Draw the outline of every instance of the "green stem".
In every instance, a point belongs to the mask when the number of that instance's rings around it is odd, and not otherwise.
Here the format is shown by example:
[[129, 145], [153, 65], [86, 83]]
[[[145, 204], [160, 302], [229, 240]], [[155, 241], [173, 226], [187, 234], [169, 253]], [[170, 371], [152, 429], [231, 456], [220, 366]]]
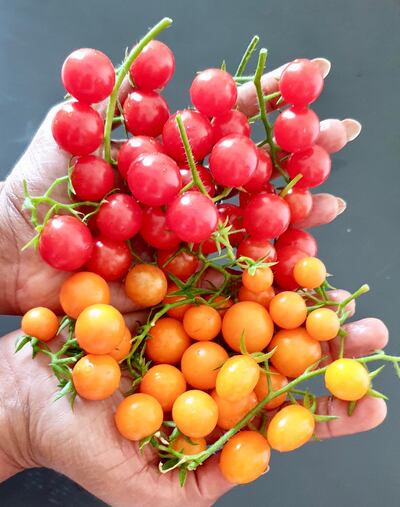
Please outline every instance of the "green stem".
[[[279, 91], [277, 91], [270, 94], [266, 95], [263, 96], [265, 102], [269, 102], [269, 101], [281, 96], [281, 92]], [[250, 117], [248, 121], [251, 123], [261, 119], [261, 114], [259, 113], [255, 115], [251, 117]]]
[[246, 76], [242, 76], [234, 77], [234, 80], [237, 82], [235, 83], [241, 84], [246, 83], [250, 81], [253, 81], [254, 77], [254, 75], [250, 75]]
[[248, 62], [252, 55], [259, 41], [259, 36], [255, 35], [250, 42], [244, 54], [243, 55], [238, 67], [235, 73], [234, 78], [236, 78], [241, 77], [247, 66]]
[[294, 187], [303, 176], [301, 173], [299, 173], [283, 188], [279, 195], [283, 198], [288, 194], [290, 190]]
[[339, 303], [339, 307], [343, 309], [344, 308], [353, 300], [366, 293], [369, 292], [370, 288], [367, 284], [364, 284], [356, 291], [347, 298]]
[[223, 199], [228, 196], [232, 192], [233, 188], [227, 187], [225, 187], [223, 191], [218, 195], [213, 198], [213, 202], [217, 202]]

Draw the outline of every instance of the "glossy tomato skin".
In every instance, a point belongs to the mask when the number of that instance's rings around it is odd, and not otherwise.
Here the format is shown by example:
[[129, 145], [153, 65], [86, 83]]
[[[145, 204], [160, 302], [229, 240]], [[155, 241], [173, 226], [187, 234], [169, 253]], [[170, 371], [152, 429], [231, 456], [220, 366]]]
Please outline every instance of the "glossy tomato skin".
[[312, 195], [310, 191], [304, 188], [300, 188], [296, 187], [292, 188], [284, 198], [288, 204], [290, 209], [291, 217], [291, 223], [295, 226], [296, 222], [298, 222], [308, 217], [311, 212], [313, 202], [312, 199]]
[[311, 234], [306, 231], [299, 229], [293, 228], [291, 227], [284, 232], [278, 239], [275, 244], [275, 247], [278, 251], [282, 248], [290, 246], [301, 250], [309, 256], [316, 256], [318, 249], [317, 243], [315, 239]]
[[273, 273], [270, 267], [258, 267], [253, 274], [248, 270], [243, 271], [242, 276], [242, 282], [244, 287], [253, 292], [258, 293], [264, 292], [271, 288], [273, 281]]
[[22, 319], [21, 326], [22, 330], [26, 335], [34, 337], [41, 341], [46, 342], [52, 339], [56, 336], [59, 326], [59, 322], [57, 317], [54, 312], [47, 308], [43, 307], [36, 307], [26, 312]]
[[144, 90], [157, 90], [165, 87], [173, 75], [175, 67], [175, 62], [173, 53], [167, 45], [157, 40], [151, 40], [145, 47], [132, 64], [130, 68], [130, 76], [137, 87]]
[[71, 176], [71, 181], [77, 197], [80, 201], [99, 201], [114, 188], [114, 175], [112, 167], [103, 159], [99, 157], [91, 155], [87, 155], [78, 159], [75, 163]]
[[118, 430], [122, 436], [129, 440], [138, 441], [158, 431], [161, 426], [163, 419], [163, 411], [161, 405], [154, 397], [144, 393], [136, 393], [125, 398], [119, 405], [115, 414], [115, 422]]
[[307, 256], [297, 261], [293, 269], [293, 276], [295, 280], [299, 285], [301, 287], [309, 289], [315, 289], [320, 286], [326, 279], [327, 272], [324, 263], [319, 259], [315, 257], [311, 256]]
[[192, 102], [199, 111], [207, 116], [217, 116], [226, 113], [235, 106], [237, 98], [237, 89], [236, 84], [232, 76], [222, 69], [210, 68], [199, 73], [194, 79], [190, 88], [190, 94]]
[[317, 63], [307, 59], [297, 59], [289, 63], [282, 73], [279, 83], [279, 89], [285, 102], [299, 106], [305, 106], [315, 101], [321, 93], [324, 83], [323, 76]]
[[367, 394], [371, 384], [369, 373], [365, 366], [353, 359], [346, 358], [342, 358], [335, 361], [329, 365], [325, 373], [325, 384], [327, 388], [336, 398], [347, 401], [356, 401], [362, 398]]
[[118, 153], [117, 160], [118, 169], [122, 177], [126, 179], [129, 168], [132, 162], [140, 155], [148, 153], [166, 153], [161, 143], [152, 137], [141, 135], [143, 136], [138, 135], [130, 138], [121, 145]]
[[218, 408], [215, 402], [211, 396], [203, 391], [195, 390], [189, 390], [179, 396], [173, 405], [172, 414], [173, 419], [180, 431], [184, 434], [190, 437], [199, 438], [207, 436], [215, 429], [218, 418]]
[[287, 170], [290, 177], [292, 179], [300, 173], [303, 175], [296, 185], [300, 188], [310, 188], [318, 186], [324, 183], [329, 177], [331, 169], [331, 160], [329, 155], [322, 147], [315, 145], [306, 150], [292, 154], [289, 159], [287, 165]]
[[243, 186], [246, 191], [250, 193], [256, 193], [265, 190], [265, 186], [269, 181], [271, 177], [273, 167], [271, 158], [269, 154], [265, 151], [261, 149], [258, 149], [258, 163], [254, 172], [249, 181]]
[[267, 431], [267, 439], [272, 449], [282, 452], [288, 452], [297, 449], [309, 441], [314, 433], [315, 425], [315, 420], [313, 414], [306, 408], [298, 404], [289, 405], [280, 410], [272, 419]]
[[151, 264], [136, 264], [129, 272], [125, 281], [125, 291], [127, 295], [133, 302], [142, 307], [148, 307], [158, 305], [164, 298], [167, 291], [167, 280], [161, 269]]
[[225, 113], [213, 118], [211, 122], [213, 130], [213, 142], [214, 144], [224, 137], [229, 135], [236, 134], [242, 135], [250, 138], [251, 127], [245, 114], [237, 110], [230, 110]]
[[297, 261], [307, 256], [307, 253], [294, 246], [287, 246], [279, 249], [277, 256], [278, 263], [273, 267], [274, 275], [274, 279], [276, 283], [281, 289], [288, 290], [296, 290], [299, 286], [293, 276], [293, 270]]
[[64, 216], [54, 216], [45, 226], [40, 236], [39, 243], [39, 251], [42, 259], [55, 269], [67, 271], [73, 271], [83, 266], [89, 259], [91, 255], [93, 247], [93, 239], [88, 227], [76, 218], [71, 216], [66, 215]]
[[99, 355], [89, 354], [79, 359], [73, 368], [72, 373], [72, 378], [74, 386], [79, 396], [88, 400], [103, 400], [109, 397], [118, 389], [120, 381], [121, 375], [120, 367], [115, 359], [108, 355]]
[[168, 364], [160, 364], [150, 368], [143, 377], [140, 386], [140, 392], [148, 394], [158, 400], [165, 412], [170, 412], [177, 397], [186, 391], [186, 382], [184, 377], [180, 370], [173, 366]]
[[89, 261], [86, 263], [85, 268], [89, 271], [96, 273], [106, 280], [109, 281], [120, 280], [128, 271], [132, 262], [132, 255], [128, 246], [125, 242], [111, 239], [101, 235], [94, 239], [94, 247]]
[[307, 316], [307, 308], [306, 303], [302, 296], [296, 292], [288, 291], [282, 291], [275, 295], [270, 302], [269, 308], [269, 312], [276, 325], [284, 329], [295, 329], [302, 325], [305, 321]]
[[183, 318], [183, 325], [185, 330], [192, 339], [200, 341], [208, 341], [214, 339], [219, 333], [221, 329], [221, 317], [218, 311], [214, 308], [203, 303], [202, 305], [194, 306], [186, 311]]
[[124, 241], [130, 239], [139, 232], [141, 226], [142, 216], [142, 212], [138, 204], [130, 195], [120, 193], [116, 193], [109, 196], [106, 203], [102, 204], [96, 218], [96, 223], [99, 230], [103, 235], [111, 239], [119, 241]]
[[89, 104], [97, 103], [108, 97], [112, 92], [115, 82], [115, 72], [113, 64], [107, 56], [99, 50], [88, 48], [82, 48], [71, 53], [64, 62], [61, 73], [62, 82], [68, 93], [81, 102]]
[[[171, 308], [167, 311], [167, 314], [174, 319], [182, 321], [184, 314], [192, 305], [190, 303], [186, 304], [182, 304], [178, 306]], [[168, 285], [167, 293], [163, 301], [163, 304], [169, 304], [184, 300], [186, 296], [173, 295], [169, 295], [172, 293], [179, 290], [177, 286], [173, 283]]]
[[131, 340], [132, 338], [131, 333], [127, 327], [120, 343], [108, 354], [112, 357], [118, 362], [122, 361], [128, 354], [130, 352], [132, 344]]
[[229, 357], [219, 370], [216, 381], [216, 393], [223, 399], [233, 403], [238, 402], [251, 394], [259, 379], [260, 373], [259, 366], [251, 356], [243, 355], [237, 355]]
[[[197, 169], [200, 178], [206, 190], [210, 197], [214, 197], [216, 192], [216, 186], [210, 173], [204, 166], [197, 165]], [[180, 168], [180, 172], [182, 180], [182, 188], [188, 184], [193, 181], [190, 169], [186, 167]], [[196, 187], [192, 187], [191, 190], [197, 191], [199, 189]]]
[[161, 207], [147, 207], [143, 209], [142, 222], [140, 233], [143, 238], [147, 243], [155, 248], [165, 250], [169, 250], [177, 248], [181, 242], [178, 236], [167, 227], [166, 218], [166, 214]]
[[173, 249], [171, 250], [159, 250], [157, 254], [157, 262], [159, 267], [167, 274], [171, 274], [183, 281], [187, 280], [197, 269], [199, 266], [199, 262], [198, 258], [188, 252], [183, 251], [177, 254], [177, 249]]
[[203, 451], [207, 448], [207, 444], [206, 439], [202, 438], [196, 438], [192, 437], [189, 439], [183, 435], [179, 435], [174, 441], [172, 445], [173, 449], [184, 454], [188, 455], [192, 455], [197, 454]]
[[55, 140], [60, 148], [75, 156], [81, 156], [88, 155], [97, 149], [103, 141], [103, 121], [99, 113], [86, 104], [78, 102], [65, 102], [56, 112], [52, 122], [52, 133]]
[[218, 406], [218, 427], [227, 430], [232, 428], [256, 406], [258, 402], [256, 394], [252, 391], [251, 393], [237, 401], [233, 402], [228, 401], [225, 399], [220, 397], [215, 390], [211, 394], [211, 395]]
[[160, 135], [169, 116], [169, 108], [165, 99], [157, 93], [152, 91], [135, 90], [127, 96], [123, 106], [123, 112], [126, 128], [134, 135], [141, 135], [155, 137]]
[[341, 325], [339, 317], [334, 310], [327, 308], [319, 308], [310, 312], [306, 321], [306, 327], [307, 331], [311, 337], [319, 341], [328, 341], [334, 339], [338, 335]]
[[275, 294], [274, 288], [272, 287], [264, 291], [256, 293], [251, 291], [244, 286], [239, 289], [238, 296], [238, 301], [252, 301], [260, 304], [268, 309], [271, 301]]
[[147, 357], [156, 363], [176, 364], [180, 361], [186, 349], [190, 346], [191, 342], [189, 337], [185, 331], [181, 322], [175, 318], [165, 317], [158, 320], [152, 329], [146, 344], [146, 353]]
[[243, 223], [245, 228], [250, 235], [257, 239], [266, 240], [276, 238], [283, 234], [290, 224], [290, 211], [289, 207], [283, 198], [277, 195], [265, 192], [262, 192], [255, 195], [250, 199], [243, 212]]
[[256, 239], [252, 237], [248, 237], [243, 239], [238, 246], [237, 257], [243, 256], [248, 257], [255, 261], [265, 258], [264, 262], [275, 262], [277, 258], [277, 254], [275, 248], [270, 241], [266, 240], [262, 240]]
[[307, 108], [292, 107], [282, 112], [276, 119], [274, 127], [274, 132], [278, 145], [284, 150], [290, 153], [302, 151], [309, 149], [317, 139], [319, 132], [319, 118], [312, 110]]

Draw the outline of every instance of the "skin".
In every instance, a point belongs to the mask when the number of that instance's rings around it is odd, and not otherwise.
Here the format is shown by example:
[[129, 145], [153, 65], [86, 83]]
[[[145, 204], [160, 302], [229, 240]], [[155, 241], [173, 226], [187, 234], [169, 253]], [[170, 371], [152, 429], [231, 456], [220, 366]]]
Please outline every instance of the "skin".
[[[122, 438], [116, 431], [113, 419], [114, 410], [123, 396], [119, 391], [103, 402], [90, 402], [77, 399], [73, 413], [65, 397], [54, 403], [50, 402], [57, 391], [56, 381], [48, 367], [46, 356], [38, 356], [33, 362], [28, 347], [14, 356], [14, 343], [21, 331], [17, 331], [0, 339], [0, 468], [0, 482], [24, 469], [43, 466], [55, 469], [78, 483], [108, 504], [117, 507], [131, 506], [133, 502], [145, 507], [171, 507], [177, 505], [199, 507], [211, 505], [233, 486], [224, 480], [219, 470], [216, 455], [190, 476], [184, 489], [179, 487], [176, 473], [162, 475], [158, 472], [156, 455], [147, 447], [144, 456], [140, 456], [137, 445]], [[32, 227], [26, 215], [20, 211], [23, 202], [22, 179], [26, 178], [31, 195], [41, 195], [54, 179], [65, 174], [69, 157], [56, 146], [51, 134], [51, 122], [57, 108], [52, 108], [31, 143], [5, 182], [0, 184], [0, 267], [2, 283], [0, 293], [0, 314], [20, 314], [32, 307], [43, 305], [59, 311], [58, 292], [63, 281], [69, 274], [57, 271], [43, 263], [36, 252], [29, 250], [21, 252], [21, 248], [32, 236]], [[321, 439], [355, 433], [373, 428], [385, 420], [386, 406], [382, 399], [366, 398], [359, 402], [351, 419], [347, 416], [345, 403], [322, 398], [319, 402], [319, 413], [340, 415], [340, 419], [317, 425], [317, 434]], [[347, 325], [346, 356], [363, 355], [385, 346], [388, 336], [386, 327], [378, 319], [364, 319]], [[327, 194], [318, 194], [314, 196], [312, 213], [301, 226], [310, 227], [330, 222], [346, 208], [343, 200]], [[111, 301], [125, 316], [127, 324], [132, 327], [145, 316], [125, 296], [121, 283], [110, 283], [112, 295]], [[239, 88], [238, 106], [249, 115], [254, 114], [253, 91], [250, 85]], [[324, 351], [332, 361], [337, 355], [338, 344], [334, 339]], [[341, 299], [347, 296], [346, 291], [335, 291], [334, 297]], [[67, 200], [65, 189], [60, 189], [59, 200]], [[100, 104], [99, 109], [104, 114], [105, 104]], [[329, 61], [325, 66], [325, 76], [329, 68]]]

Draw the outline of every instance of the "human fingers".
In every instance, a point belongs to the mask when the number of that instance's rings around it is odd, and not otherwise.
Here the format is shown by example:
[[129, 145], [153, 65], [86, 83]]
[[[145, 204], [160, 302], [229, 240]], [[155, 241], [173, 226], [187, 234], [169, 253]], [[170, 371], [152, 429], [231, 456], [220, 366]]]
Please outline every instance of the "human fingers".
[[307, 218], [295, 224], [297, 228], [304, 229], [326, 224], [331, 222], [339, 215], [345, 211], [346, 207], [346, 202], [341, 198], [325, 193], [313, 194], [312, 208], [310, 213]]
[[334, 119], [326, 119], [320, 122], [320, 132], [316, 141], [317, 144], [323, 148], [329, 153], [334, 153], [340, 150], [349, 142], [354, 140], [360, 134], [362, 126], [356, 119], [346, 119], [342, 120]]

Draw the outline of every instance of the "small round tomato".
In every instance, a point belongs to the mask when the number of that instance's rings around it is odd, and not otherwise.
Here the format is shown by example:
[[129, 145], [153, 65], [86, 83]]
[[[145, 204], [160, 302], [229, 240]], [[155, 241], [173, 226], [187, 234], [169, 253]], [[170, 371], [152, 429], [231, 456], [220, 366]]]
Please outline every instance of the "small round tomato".
[[96, 273], [106, 280], [111, 281], [117, 280], [121, 278], [127, 273], [132, 262], [132, 255], [128, 246], [125, 242], [111, 239], [101, 235], [94, 239], [94, 244], [91, 256], [85, 267], [88, 271]]
[[214, 342], [208, 341], [201, 341], [193, 344], [187, 348], [183, 354], [181, 361], [181, 370], [187, 382], [193, 387], [197, 389], [205, 390], [214, 389], [217, 377], [219, 370], [228, 358], [228, 354], [223, 347]]
[[135, 136], [130, 138], [120, 146], [117, 158], [118, 171], [125, 180], [131, 163], [140, 155], [148, 153], [166, 153], [160, 142], [153, 138], [148, 136]]
[[237, 99], [237, 87], [235, 82], [231, 75], [222, 69], [210, 68], [198, 73], [192, 83], [190, 89], [190, 94], [192, 102], [199, 111], [207, 116], [217, 116], [226, 113], [234, 107]]
[[[173, 295], [169, 295], [172, 293], [179, 290], [179, 289], [175, 284], [171, 283], [168, 287], [166, 295], [163, 301], [163, 304], [172, 304], [181, 301], [185, 300], [185, 296]], [[171, 317], [175, 319], [182, 320], [185, 313], [188, 309], [193, 306], [189, 303], [187, 304], [182, 304], [178, 306], [171, 308], [166, 313]]]
[[76, 321], [75, 334], [77, 340], [80, 347], [90, 354], [107, 354], [117, 347], [123, 338], [126, 326], [123, 317], [119, 311], [110, 305], [104, 304], [94, 304], [84, 309], [79, 315]]
[[273, 280], [273, 275], [272, 271], [268, 266], [263, 268], [257, 268], [253, 274], [250, 273], [249, 270], [245, 270], [242, 275], [242, 282], [245, 287], [251, 291], [255, 293], [262, 292], [268, 290], [272, 286]]
[[275, 294], [273, 287], [261, 292], [256, 293], [251, 291], [245, 287], [241, 287], [238, 293], [238, 297], [239, 301], [250, 301], [255, 302], [260, 304], [264, 307], [268, 309], [271, 301]]
[[171, 274], [183, 281], [186, 281], [197, 269], [199, 265], [199, 261], [198, 258], [188, 252], [183, 251], [178, 253], [177, 254], [178, 248], [171, 250], [159, 250], [157, 254], [157, 262], [159, 267], [167, 274]]
[[216, 391], [219, 397], [231, 402], [236, 402], [251, 394], [259, 379], [260, 371], [258, 364], [252, 357], [244, 355], [237, 355], [229, 358], [219, 370], [216, 381]]
[[123, 114], [125, 123], [127, 130], [135, 136], [140, 135], [157, 137], [162, 133], [164, 125], [169, 117], [169, 107], [165, 99], [159, 94], [153, 91], [149, 91], [134, 89], [126, 98], [123, 105]]
[[172, 442], [172, 447], [174, 450], [186, 455], [194, 455], [199, 453], [203, 451], [207, 448], [207, 443], [205, 439], [201, 437], [197, 438], [192, 437], [190, 438], [184, 435], [180, 435]]
[[208, 394], [199, 390], [189, 390], [179, 396], [174, 403], [172, 410], [173, 419], [180, 431], [189, 437], [199, 438], [204, 437], [211, 433], [216, 426], [218, 418], [218, 408], [212, 397]]
[[155, 90], [164, 88], [173, 75], [175, 64], [173, 54], [169, 47], [160, 41], [156, 40], [151, 40], [144, 48], [139, 55], [133, 62], [130, 68], [130, 74], [133, 81], [138, 88], [146, 90]]
[[281, 289], [288, 290], [296, 290], [299, 286], [293, 276], [293, 269], [297, 261], [307, 257], [307, 253], [296, 247], [292, 246], [281, 247], [277, 252], [277, 264], [273, 266], [274, 276], [274, 281]]
[[121, 376], [121, 370], [116, 360], [108, 355], [95, 355], [89, 354], [79, 359], [73, 368], [72, 373], [72, 378], [74, 386], [79, 396], [88, 400], [103, 400], [109, 397], [118, 389]]
[[269, 345], [268, 349], [271, 350], [276, 347], [277, 348], [271, 359], [273, 366], [286, 376], [291, 378], [295, 378], [302, 374], [306, 369], [321, 359], [322, 352], [320, 343], [309, 336], [307, 332], [304, 328], [300, 328], [289, 330], [282, 330], [275, 334]]
[[76, 195], [77, 199], [81, 201], [99, 201], [105, 197], [114, 187], [114, 173], [111, 165], [100, 157], [91, 155], [78, 158], [74, 164], [71, 176], [71, 182]]
[[186, 382], [184, 376], [180, 370], [173, 366], [168, 364], [160, 364], [150, 368], [143, 377], [140, 386], [140, 392], [148, 394], [158, 400], [165, 412], [169, 412], [178, 396], [185, 392], [186, 388]]
[[265, 308], [257, 303], [249, 301], [244, 301], [235, 304], [227, 311], [223, 319], [222, 328], [222, 332], [225, 342], [235, 351], [240, 352], [240, 342], [243, 334], [247, 351], [250, 353], [262, 351], [268, 344], [272, 338], [274, 327], [272, 319]]
[[293, 274], [294, 278], [300, 287], [303, 287], [309, 289], [314, 289], [318, 287], [325, 281], [326, 277], [326, 270], [325, 266], [321, 260], [315, 257], [306, 257], [299, 260], [295, 265], [293, 270]]
[[59, 298], [61, 306], [65, 313], [74, 319], [77, 319], [80, 313], [86, 308], [94, 304], [109, 304], [110, 300], [110, 290], [105, 280], [97, 274], [88, 272], [80, 272], [70, 276], [65, 280], [61, 287]]
[[159, 319], [151, 330], [146, 343], [146, 354], [153, 362], [160, 363], [175, 364], [180, 361], [184, 352], [190, 345], [190, 339], [185, 331], [181, 322], [175, 319], [166, 317]]
[[306, 322], [306, 327], [307, 331], [311, 337], [319, 341], [327, 341], [336, 337], [340, 329], [340, 320], [336, 312], [328, 308], [320, 308], [312, 311], [308, 316]]
[[183, 318], [183, 326], [190, 337], [199, 341], [206, 341], [211, 340], [217, 336], [221, 329], [221, 316], [217, 310], [210, 306], [203, 304], [204, 305], [194, 306], [186, 311]]
[[252, 431], [240, 431], [231, 438], [224, 446], [220, 456], [219, 465], [222, 473], [226, 480], [234, 484], [245, 484], [255, 480], [267, 471], [270, 459], [270, 449], [267, 441], [260, 433]]
[[365, 396], [370, 388], [371, 382], [368, 370], [360, 363], [353, 359], [343, 358], [335, 361], [328, 366], [325, 375], [325, 384], [327, 388], [336, 398], [347, 401], [356, 401]]
[[288, 452], [297, 449], [309, 441], [314, 433], [315, 425], [315, 420], [313, 415], [309, 410], [302, 406], [297, 404], [293, 404], [285, 407], [278, 412], [271, 420], [267, 432], [267, 439], [272, 449], [282, 452]]
[[234, 402], [225, 399], [220, 397], [215, 390], [211, 394], [218, 407], [218, 420], [217, 424], [219, 428], [227, 430], [232, 428], [256, 406], [258, 402], [255, 392], [251, 392], [246, 396]]
[[132, 338], [130, 330], [126, 327], [125, 332], [121, 341], [109, 354], [112, 357], [118, 362], [125, 358], [129, 353], [131, 348], [132, 342], [131, 343]]
[[125, 281], [125, 290], [128, 297], [139, 306], [146, 307], [154, 306], [160, 303], [164, 298], [167, 292], [167, 281], [165, 276], [161, 269], [151, 264], [138, 264], [129, 271]]
[[[256, 395], [259, 402], [261, 402], [269, 393], [267, 375], [265, 371], [260, 369], [260, 376], [257, 384], [254, 389]], [[288, 379], [274, 368], [270, 367], [269, 369], [272, 389], [273, 392], [278, 390], [284, 387], [288, 384]], [[272, 399], [263, 406], [267, 410], [273, 410], [282, 405], [285, 401], [287, 396], [286, 393], [284, 393]]]
[[142, 393], [136, 393], [125, 398], [119, 405], [115, 414], [115, 420], [117, 428], [123, 437], [129, 440], [138, 441], [158, 431], [162, 424], [163, 420], [163, 411], [159, 402], [152, 396]]
[[143, 209], [142, 224], [140, 234], [147, 243], [155, 248], [166, 250], [178, 248], [180, 241], [178, 237], [170, 230], [168, 228], [166, 224], [166, 212], [160, 207], [147, 207]]
[[96, 224], [100, 232], [108, 238], [119, 241], [124, 241], [130, 239], [138, 233], [141, 227], [142, 217], [142, 210], [132, 196], [121, 193], [115, 193], [108, 197], [106, 202], [102, 204], [96, 216]]
[[37, 307], [30, 310], [23, 316], [21, 324], [22, 331], [28, 336], [32, 336], [43, 342], [47, 342], [56, 336], [59, 325], [58, 319], [54, 312], [47, 308], [43, 307]]
[[285, 291], [279, 293], [272, 298], [269, 307], [269, 312], [274, 322], [280, 327], [284, 329], [293, 329], [297, 328], [303, 324], [307, 316], [307, 307], [305, 302], [301, 295], [290, 291]]
[[267, 240], [258, 240], [250, 237], [246, 237], [239, 245], [237, 251], [237, 257], [243, 256], [248, 257], [255, 261], [262, 259], [265, 259], [265, 262], [274, 262], [277, 257], [276, 251], [273, 245]]

